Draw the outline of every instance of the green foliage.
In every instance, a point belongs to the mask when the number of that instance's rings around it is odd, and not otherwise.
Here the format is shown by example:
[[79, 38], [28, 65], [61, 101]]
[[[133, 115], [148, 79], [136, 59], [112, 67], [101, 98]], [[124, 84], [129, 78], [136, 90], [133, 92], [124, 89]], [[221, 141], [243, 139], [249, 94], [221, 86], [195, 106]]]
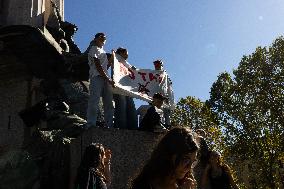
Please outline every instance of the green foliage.
[[185, 126], [189, 127], [193, 130], [199, 129], [203, 129], [207, 132], [208, 136], [206, 140], [207, 140], [210, 147], [222, 151], [223, 149], [223, 141], [225, 141], [221, 138], [222, 133], [219, 126], [216, 115], [212, 112], [207, 104], [193, 97], [189, 96], [185, 98], [181, 98], [177, 104], [172, 116], [172, 124], [174, 125]]
[[261, 188], [278, 188], [279, 180], [276, 173], [279, 166], [278, 161], [284, 157], [284, 70], [284, 38], [280, 37], [268, 48], [264, 48], [258, 47], [252, 55], [243, 57], [238, 68], [233, 73], [233, 77], [227, 73], [221, 73], [218, 77], [217, 81], [212, 85], [209, 101], [213, 111], [217, 114], [220, 125], [224, 134], [224, 141], [230, 156], [234, 158], [236, 162], [250, 162], [257, 165], [254, 171], [250, 171], [251, 175], [248, 177], [256, 178], [256, 182], [261, 184]]

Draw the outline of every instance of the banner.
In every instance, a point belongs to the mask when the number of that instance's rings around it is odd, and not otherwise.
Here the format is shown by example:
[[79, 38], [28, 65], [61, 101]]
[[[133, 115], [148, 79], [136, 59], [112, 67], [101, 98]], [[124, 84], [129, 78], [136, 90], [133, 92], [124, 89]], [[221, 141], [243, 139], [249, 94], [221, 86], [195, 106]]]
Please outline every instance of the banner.
[[162, 71], [147, 69], [136, 69], [123, 59], [119, 54], [114, 57], [113, 74], [113, 79], [115, 83], [115, 87], [113, 92], [116, 94], [120, 94], [140, 99], [146, 101], [151, 102], [154, 94], [158, 92], [169, 98], [167, 105], [170, 109], [174, 109], [174, 97], [172, 88], [172, 84], [166, 72], [167, 71]]

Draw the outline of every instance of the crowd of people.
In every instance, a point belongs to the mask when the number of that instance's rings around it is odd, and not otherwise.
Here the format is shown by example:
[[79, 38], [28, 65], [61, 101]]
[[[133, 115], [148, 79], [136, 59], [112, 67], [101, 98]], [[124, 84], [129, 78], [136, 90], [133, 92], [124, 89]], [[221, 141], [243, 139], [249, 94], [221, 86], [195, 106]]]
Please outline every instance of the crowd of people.
[[[135, 109], [135, 105], [132, 97], [118, 94], [113, 94], [112, 89], [116, 86], [110, 75], [109, 70], [113, 65], [114, 55], [119, 61], [122, 60], [128, 64], [127, 60], [128, 58], [128, 53], [127, 49], [120, 47], [111, 53], [106, 53], [104, 46], [106, 42], [106, 35], [103, 33], [97, 33], [86, 51], [88, 55], [88, 63], [90, 68], [89, 73], [89, 77], [90, 83], [89, 87], [90, 93], [87, 112], [87, 124], [86, 129], [97, 125], [97, 119], [98, 115], [100, 98], [102, 97], [104, 114], [105, 126], [109, 128], [115, 127], [125, 129], [138, 129], [138, 115], [140, 116], [139, 123], [139, 129], [144, 131], [159, 132], [166, 131], [170, 126], [170, 109], [163, 107], [163, 102], [167, 100], [167, 97], [161, 93], [157, 93], [153, 95], [153, 101], [147, 106], [141, 106], [145, 109]], [[156, 70], [163, 71], [163, 62], [160, 60], [155, 60], [153, 63]], [[115, 103], [115, 109], [113, 105], [113, 100]], [[115, 118], [113, 122], [113, 117]]]
[[[167, 132], [153, 150], [149, 160], [144, 164], [140, 172], [132, 176], [129, 188], [132, 189], [239, 189], [235, 182], [230, 167], [222, 161], [221, 154], [216, 151], [208, 151], [205, 162], [201, 154], [204, 146], [200, 145], [200, 140], [201, 135], [199, 135], [188, 128], [182, 127], [175, 127], [168, 131]], [[92, 143], [86, 147], [85, 152], [77, 172], [77, 177], [75, 183], [75, 189], [107, 189], [111, 184], [111, 172], [110, 168], [111, 160], [111, 150], [106, 148], [102, 144], [96, 143]], [[199, 163], [205, 163], [206, 168], [202, 170], [202, 177], [196, 177], [196, 172], [194, 168]]]

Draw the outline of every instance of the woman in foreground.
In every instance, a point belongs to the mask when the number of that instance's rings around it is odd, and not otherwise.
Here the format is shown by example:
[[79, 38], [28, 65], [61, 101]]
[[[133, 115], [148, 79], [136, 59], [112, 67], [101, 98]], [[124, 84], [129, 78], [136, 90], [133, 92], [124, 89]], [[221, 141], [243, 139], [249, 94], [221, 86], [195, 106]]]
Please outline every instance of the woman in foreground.
[[197, 151], [199, 147], [193, 137], [192, 133], [189, 129], [183, 128], [174, 128], [167, 133], [161, 140], [157, 146], [152, 153], [150, 160], [145, 164], [140, 174], [133, 180], [131, 188], [134, 189], [175, 189], [179, 188], [186, 189], [190, 189], [194, 188], [195, 182], [192, 172], [192, 164], [196, 159]]

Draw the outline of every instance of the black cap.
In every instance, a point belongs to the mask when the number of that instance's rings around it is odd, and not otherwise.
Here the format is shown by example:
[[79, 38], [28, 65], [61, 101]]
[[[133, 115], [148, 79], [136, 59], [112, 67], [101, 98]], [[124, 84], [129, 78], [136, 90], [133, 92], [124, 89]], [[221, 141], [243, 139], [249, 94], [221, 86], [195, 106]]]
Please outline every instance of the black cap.
[[168, 99], [168, 98], [164, 96], [160, 93], [155, 93], [153, 96], [153, 98], [164, 100]]

